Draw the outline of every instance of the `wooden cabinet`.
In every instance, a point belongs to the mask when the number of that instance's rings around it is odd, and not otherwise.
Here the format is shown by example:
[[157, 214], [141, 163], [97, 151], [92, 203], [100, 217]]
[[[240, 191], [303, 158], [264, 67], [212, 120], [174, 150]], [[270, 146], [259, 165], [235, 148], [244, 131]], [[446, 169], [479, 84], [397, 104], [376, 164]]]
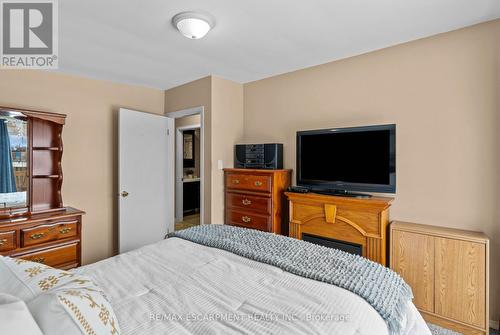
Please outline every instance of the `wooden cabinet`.
[[486, 327], [488, 322], [485, 318], [486, 312], [486, 243], [481, 243], [445, 238], [435, 238], [435, 267], [436, 271], [435, 286], [435, 313], [451, 319], [458, 320], [482, 328]]
[[[21, 258], [60, 268], [68, 269], [81, 265], [81, 223], [83, 212], [73, 208], [66, 208], [61, 211], [30, 215], [22, 218], [20, 221], [20, 217], [0, 219], [0, 241], [5, 240], [9, 241], [0, 247], [0, 254], [8, 256]], [[9, 248], [2, 248], [7, 245]]]
[[272, 211], [272, 199], [269, 197], [256, 196], [243, 193], [236, 193], [228, 192], [226, 195], [226, 203], [228, 207], [237, 208], [244, 210], [250, 210], [270, 215]]
[[400, 274], [412, 288], [414, 295], [414, 303], [427, 321], [446, 327], [465, 334], [487, 334], [489, 325], [488, 304], [488, 280], [489, 240], [484, 234], [476, 232], [402, 222], [393, 222], [390, 229], [391, 233], [391, 268]]
[[21, 255], [18, 257], [26, 260], [45, 264], [49, 266], [56, 267], [69, 268], [76, 267], [78, 263], [77, 260], [78, 258], [79, 242], [75, 242], [75, 243], [59, 245], [55, 247], [42, 250]]
[[286, 203], [284, 196], [284, 192], [291, 182], [291, 170], [229, 169], [225, 169], [225, 223], [232, 225], [249, 228], [286, 235], [288, 230]]
[[426, 235], [403, 231], [398, 230], [394, 230], [391, 238], [393, 242], [392, 260], [397, 260], [397, 264], [393, 263], [394, 268], [406, 281], [412, 288], [414, 296], [414, 303], [422, 310], [430, 312], [434, 312], [434, 264], [435, 260], [434, 253], [434, 238]]
[[0, 252], [4, 251], [8, 251], [16, 248], [17, 246], [16, 235], [16, 231], [9, 230], [11, 231], [8, 231], [0, 232]]
[[81, 266], [81, 228], [83, 211], [63, 206], [61, 189], [63, 180], [62, 161], [63, 148], [62, 133], [66, 115], [60, 114], [0, 107], [0, 116], [7, 126], [9, 143], [12, 134], [23, 139], [20, 143], [7, 157], [12, 157], [3, 161], [5, 170], [11, 168], [14, 172], [13, 179], [15, 183], [0, 195], [0, 231], [0, 254], [8, 256], [26, 259], [65, 269]]
[[[263, 174], [257, 170], [253, 170], [252, 169], [253, 173], [248, 173], [245, 171], [239, 171], [234, 170], [231, 172], [227, 172], [226, 177], [226, 187], [233, 190], [248, 191], [264, 192], [269, 193], [272, 191], [272, 175], [267, 174]], [[266, 171], [265, 169], [260, 171]]]

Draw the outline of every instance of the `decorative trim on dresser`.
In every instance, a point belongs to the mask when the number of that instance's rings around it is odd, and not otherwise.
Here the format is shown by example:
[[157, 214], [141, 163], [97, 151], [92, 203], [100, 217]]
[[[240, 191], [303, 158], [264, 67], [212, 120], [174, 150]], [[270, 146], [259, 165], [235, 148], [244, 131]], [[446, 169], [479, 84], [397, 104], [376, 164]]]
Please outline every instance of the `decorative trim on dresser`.
[[81, 266], [81, 228], [83, 211], [68, 207], [64, 207], [61, 190], [63, 179], [63, 174], [61, 162], [63, 153], [62, 130], [65, 123], [66, 115], [62, 114], [17, 109], [5, 107], [0, 107], [0, 119], [20, 125], [16, 132], [26, 128], [26, 132], [18, 135], [26, 139], [24, 147], [16, 148], [16, 152], [8, 153], [19, 160], [11, 164], [15, 171], [15, 188], [2, 194], [6, 200], [9, 195], [23, 195], [22, 200], [9, 203], [5, 202], [0, 209], [0, 254], [29, 260], [65, 269]]
[[40, 214], [35, 214], [30, 216], [0, 219], [0, 254], [41, 263], [54, 267], [66, 269], [77, 267], [81, 265], [81, 228], [82, 216], [85, 212], [72, 208], [65, 208], [57, 212]]
[[224, 169], [225, 177], [225, 222], [226, 224], [256, 229], [279, 234], [287, 235], [287, 218], [286, 201], [284, 198], [284, 192], [290, 184], [291, 178], [291, 170], [238, 169]]
[[396, 221], [390, 224], [391, 243], [390, 247], [391, 261], [391, 268], [400, 274], [412, 288], [414, 296], [414, 302], [426, 321], [467, 335], [472, 334], [488, 334], [489, 330], [489, 240], [484, 233]]
[[302, 240], [304, 234], [345, 242], [361, 246], [362, 256], [384, 265], [387, 263], [387, 239], [388, 213], [392, 198], [375, 197], [363, 199], [333, 196], [310, 193], [298, 193], [286, 192], [289, 202], [290, 221], [289, 226], [289, 236]]

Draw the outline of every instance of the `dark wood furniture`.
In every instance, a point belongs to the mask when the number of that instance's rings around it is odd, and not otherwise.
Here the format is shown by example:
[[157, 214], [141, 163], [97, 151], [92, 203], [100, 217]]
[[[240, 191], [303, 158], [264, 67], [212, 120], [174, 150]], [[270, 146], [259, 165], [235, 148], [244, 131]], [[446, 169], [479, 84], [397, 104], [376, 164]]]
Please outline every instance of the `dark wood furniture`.
[[350, 243], [361, 247], [362, 256], [384, 265], [388, 265], [387, 254], [387, 244], [389, 208], [393, 198], [375, 197], [363, 199], [324, 195], [309, 193], [304, 194], [287, 192], [286, 195], [289, 201], [289, 236], [299, 239], [303, 238], [302, 233], [322, 238], [332, 239], [337, 241]]
[[287, 235], [287, 215], [286, 200], [284, 197], [284, 192], [290, 184], [291, 178], [291, 170], [272, 170], [250, 169], [234, 169], [224, 169], [225, 175], [225, 223], [231, 225], [256, 229], [268, 232]]
[[27, 164], [29, 184], [25, 206], [5, 207], [0, 209], [0, 254], [26, 259], [65, 269], [81, 266], [81, 227], [83, 211], [72, 208], [64, 208], [61, 191], [63, 176], [61, 161], [63, 152], [62, 131], [66, 115], [60, 114], [0, 107], [0, 115], [6, 115], [27, 121], [27, 147], [28, 159]]
[[81, 223], [83, 212], [73, 208], [65, 208], [56, 212], [52, 212], [0, 219], [0, 254], [41, 263], [51, 266], [66, 269], [73, 268], [81, 265]]

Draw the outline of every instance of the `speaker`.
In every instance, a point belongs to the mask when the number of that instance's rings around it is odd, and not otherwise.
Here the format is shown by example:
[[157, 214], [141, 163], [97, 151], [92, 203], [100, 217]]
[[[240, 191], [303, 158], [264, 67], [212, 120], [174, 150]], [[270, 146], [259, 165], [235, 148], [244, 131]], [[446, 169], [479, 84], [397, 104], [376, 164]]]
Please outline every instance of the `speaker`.
[[237, 168], [260, 169], [283, 169], [283, 144], [275, 143], [270, 143], [268, 144], [239, 144], [235, 145], [234, 162], [234, 167]]

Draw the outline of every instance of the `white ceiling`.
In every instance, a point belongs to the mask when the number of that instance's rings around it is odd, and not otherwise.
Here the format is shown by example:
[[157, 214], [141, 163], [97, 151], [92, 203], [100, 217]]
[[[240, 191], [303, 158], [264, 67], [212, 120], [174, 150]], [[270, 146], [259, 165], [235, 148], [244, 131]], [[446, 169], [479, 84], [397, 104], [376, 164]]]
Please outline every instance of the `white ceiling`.
[[[490, 20], [500, 17], [500, 0], [245, 0], [59, 0], [60, 29], [59, 58], [60, 72], [166, 89], [212, 74], [243, 83], [347, 57]], [[216, 26], [203, 40], [188, 40], [173, 28], [170, 21], [174, 14], [188, 10], [205, 10], [216, 18]]]

